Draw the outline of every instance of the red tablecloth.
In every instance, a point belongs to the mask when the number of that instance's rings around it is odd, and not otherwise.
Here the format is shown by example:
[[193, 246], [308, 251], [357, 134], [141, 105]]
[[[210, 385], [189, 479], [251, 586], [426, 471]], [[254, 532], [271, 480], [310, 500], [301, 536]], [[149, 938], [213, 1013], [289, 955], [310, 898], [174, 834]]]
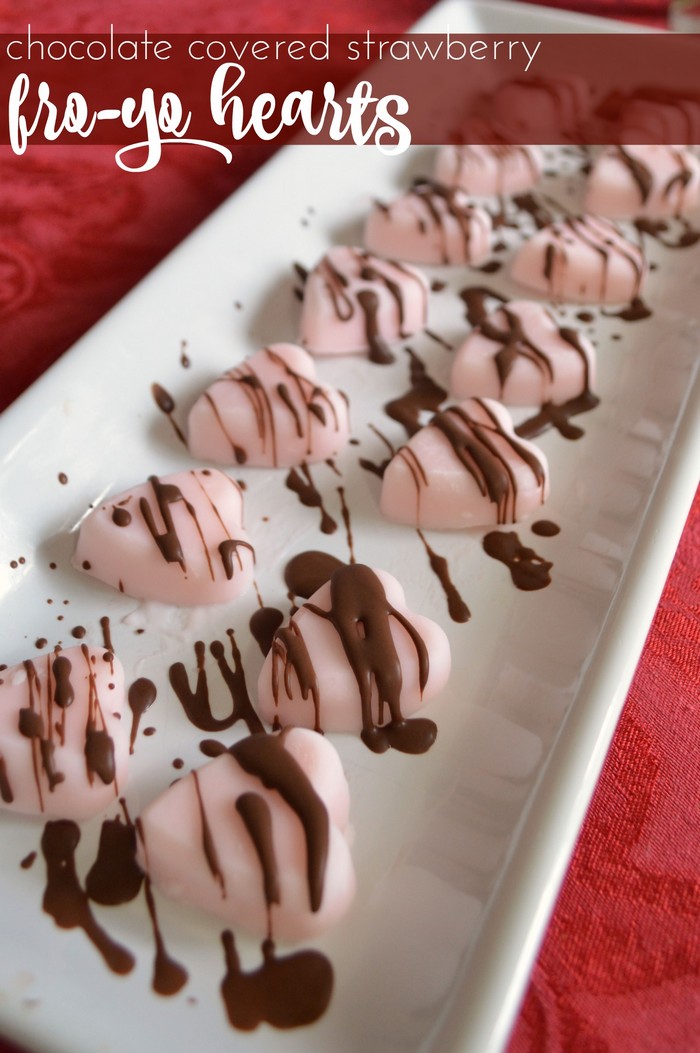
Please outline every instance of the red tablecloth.
[[[700, 822], [698, 808], [700, 768], [700, 496], [696, 498], [601, 779], [541, 951], [508, 1053], [689, 1053], [700, 1048]], [[10, 402], [263, 160], [263, 149], [245, 149], [231, 168], [202, 152], [168, 154], [156, 170], [139, 178], [118, 173], [111, 151], [47, 148], [20, 159], [3, 153], [0, 202], [0, 409]], [[124, 33], [150, 27], [157, 31], [317, 31], [329, 20], [333, 30], [403, 30], [428, 8], [429, 0], [357, 0], [352, 4], [258, 2], [256, 6], [233, 0], [205, 0], [200, 5], [114, 0], [107, 13], [88, 0], [73, 1], [69, 11], [56, 0], [41, 0], [0, 9], [0, 31], [22, 30], [29, 20], [35, 32], [100, 31], [112, 20]], [[663, 24], [666, 5], [655, 0], [589, 0], [577, 9]], [[0, 1040], [0, 1053], [11, 1049]], [[551, 0], [549, 6], [570, 6]]]

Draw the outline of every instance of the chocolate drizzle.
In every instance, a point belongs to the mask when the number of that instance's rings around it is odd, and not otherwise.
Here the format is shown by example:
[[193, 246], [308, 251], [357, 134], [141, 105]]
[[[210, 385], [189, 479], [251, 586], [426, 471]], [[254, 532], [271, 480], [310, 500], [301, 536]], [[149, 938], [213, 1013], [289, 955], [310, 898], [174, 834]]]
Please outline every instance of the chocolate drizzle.
[[210, 644], [210, 651], [216, 661], [221, 675], [229, 691], [233, 703], [230, 715], [220, 718], [214, 716], [211, 707], [208, 682], [205, 668], [206, 646], [201, 640], [195, 643], [194, 648], [197, 665], [197, 680], [195, 690], [191, 691], [188, 674], [183, 663], [176, 663], [169, 667], [169, 679], [171, 686], [191, 723], [202, 731], [217, 732], [230, 728], [239, 720], [243, 720], [251, 733], [263, 730], [263, 725], [254, 710], [248, 694], [241, 657], [232, 629], [227, 629], [234, 666], [232, 671], [225, 657], [223, 644], [217, 639]]
[[275, 855], [270, 808], [265, 798], [254, 792], [240, 794], [236, 801], [236, 808], [242, 819], [253, 843], [262, 868], [264, 895], [268, 909], [275, 903], [279, 904], [281, 899], [277, 866]]
[[151, 393], [157, 407], [168, 419], [177, 437], [182, 443], [186, 445], [186, 439], [184, 434], [174, 418], [173, 414], [176, 408], [175, 401], [167, 390], [157, 383], [151, 384]]
[[337, 524], [324, 507], [323, 497], [315, 485], [308, 466], [304, 461], [301, 466], [301, 475], [296, 468], [292, 468], [286, 477], [285, 484], [288, 489], [297, 494], [302, 506], [313, 508], [319, 508], [321, 515], [321, 531], [325, 534], [333, 534], [337, 529]]
[[[400, 700], [403, 680], [400, 661], [391, 631], [391, 618], [395, 619], [407, 633], [414, 646], [418, 663], [420, 691], [424, 689], [428, 677], [429, 659], [424, 641], [411, 622], [389, 603], [380, 580], [370, 568], [359, 563], [339, 568], [330, 579], [330, 611], [308, 602], [303, 605], [305, 609], [330, 622], [337, 632], [358, 685], [362, 724], [361, 740], [374, 752], [383, 752], [390, 747], [409, 753], [424, 753], [435, 740], [437, 730], [434, 723], [423, 718], [405, 719], [401, 713]], [[273, 678], [276, 674], [277, 657], [282, 661], [285, 679], [289, 674], [290, 664], [297, 670], [296, 655], [289, 655], [289, 639], [278, 635], [279, 649], [273, 652]], [[377, 718], [376, 723], [372, 712], [374, 691], [376, 691]], [[278, 698], [278, 683], [273, 679], [273, 696]], [[289, 631], [294, 630], [298, 640], [300, 636], [293, 620]], [[390, 713], [385, 723], [385, 705]]]
[[265, 940], [262, 946], [263, 963], [256, 969], [246, 973], [242, 968], [235, 946], [234, 935], [228, 929], [222, 935], [226, 966], [226, 973], [221, 983], [221, 993], [229, 1022], [233, 1028], [243, 1031], [252, 1031], [264, 1022], [279, 1029], [288, 1029], [312, 1024], [322, 1016], [329, 1004], [333, 988], [333, 969], [327, 958], [316, 950], [302, 950], [283, 957], [277, 957], [272, 939]]
[[448, 612], [452, 620], [457, 623], [465, 623], [471, 618], [471, 612], [459, 593], [450, 576], [448, 564], [446, 558], [436, 553], [428, 543], [422, 531], [418, 528], [417, 533], [425, 549], [428, 556], [431, 569], [438, 579], [444, 591], [448, 606]]
[[249, 623], [249, 628], [263, 655], [267, 655], [271, 648], [274, 636], [284, 620], [283, 612], [275, 608], [262, 606], [252, 613]]
[[515, 532], [492, 531], [482, 538], [482, 546], [488, 555], [502, 562], [509, 568], [512, 580], [518, 589], [525, 591], [533, 591], [542, 589], [551, 583], [550, 571], [553, 564], [545, 560], [532, 549], [523, 545]]
[[156, 476], [150, 476], [149, 481], [165, 528], [162, 532], [156, 523], [152, 508], [147, 499], [143, 497], [139, 500], [139, 508], [146, 524], [164, 560], [169, 563], [177, 563], [185, 573], [186, 565], [181, 543], [174, 521], [171, 506], [178, 502], [183, 502], [185, 508], [194, 522], [202, 541], [212, 579], [215, 579], [209, 557], [207, 545], [204, 543], [195, 510], [191, 503], [185, 499], [179, 487], [171, 483], [164, 483]]
[[237, 551], [241, 546], [247, 548], [252, 554], [255, 562], [255, 551], [252, 545], [247, 541], [240, 539], [233, 539], [229, 538], [221, 542], [218, 547], [227, 580], [232, 580], [235, 574], [234, 557], [240, 569], [242, 569], [242, 563]]
[[[420, 232], [426, 234], [430, 226], [437, 236], [441, 263], [470, 263], [472, 259], [471, 243], [474, 223], [484, 225], [484, 213], [467, 202], [464, 194], [460, 189], [447, 187], [427, 178], [417, 178], [409, 191], [409, 196], [417, 206], [417, 220]], [[460, 239], [459, 251], [450, 248], [450, 229], [456, 231]], [[391, 206], [385, 206], [384, 211], [391, 219]], [[486, 229], [487, 235], [491, 231]]]
[[7, 768], [5, 758], [0, 753], [0, 796], [5, 804], [10, 804], [14, 801], [14, 796], [9, 778], [7, 772]]
[[132, 970], [135, 963], [133, 955], [110, 937], [95, 919], [90, 908], [88, 896], [80, 884], [75, 867], [75, 851], [80, 839], [80, 830], [76, 823], [69, 820], [49, 821], [45, 826], [41, 841], [41, 847], [47, 866], [47, 882], [43, 898], [43, 908], [61, 929], [81, 928], [101, 955], [109, 968], [117, 974], [127, 974]]
[[316, 550], [310, 550], [298, 554], [291, 558], [287, 563], [284, 570], [284, 580], [292, 595], [307, 599], [326, 583], [337, 569], [343, 566], [343, 562], [331, 554]]
[[421, 426], [419, 416], [421, 412], [436, 412], [440, 405], [447, 398], [447, 391], [434, 381], [428, 374], [424, 363], [412, 349], [406, 347], [405, 352], [409, 357], [409, 373], [411, 387], [405, 394], [385, 404], [384, 409], [389, 417], [401, 424], [409, 437], [416, 433]]
[[132, 714], [129, 753], [133, 754], [140, 722], [146, 711], [151, 707], [157, 696], [157, 690], [155, 685], [149, 678], [139, 678], [130, 685], [128, 692], [128, 704]]

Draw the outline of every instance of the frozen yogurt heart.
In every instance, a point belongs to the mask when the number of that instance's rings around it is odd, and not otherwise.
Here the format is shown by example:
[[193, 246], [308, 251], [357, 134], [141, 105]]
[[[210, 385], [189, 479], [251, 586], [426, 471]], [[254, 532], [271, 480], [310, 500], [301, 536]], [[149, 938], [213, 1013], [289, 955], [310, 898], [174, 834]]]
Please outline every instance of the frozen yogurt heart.
[[372, 252], [402, 260], [429, 265], [452, 264], [460, 265], [481, 263], [489, 253], [492, 227], [491, 218], [484, 209], [471, 204], [465, 193], [457, 188], [450, 189], [428, 180], [418, 180], [409, 192], [388, 205], [376, 203], [366, 222], [365, 243]]
[[359, 733], [368, 747], [378, 753], [392, 747], [404, 752], [421, 753], [431, 746], [437, 732], [433, 722], [422, 718], [407, 719], [444, 687], [450, 671], [450, 648], [443, 630], [429, 619], [408, 610], [401, 585], [388, 573], [357, 564], [339, 567], [330, 579], [294, 614], [289, 624], [277, 631], [258, 681], [258, 707], [263, 717], [274, 726], [300, 725], [322, 731], [346, 731]]
[[597, 157], [589, 177], [585, 204], [588, 211], [612, 218], [634, 217], [640, 215], [657, 217], [683, 214], [697, 205], [700, 194], [700, 161], [686, 149], [673, 146], [630, 146], [610, 146]]
[[491, 397], [510, 405], [536, 406], [549, 402], [562, 403], [590, 392], [595, 383], [595, 349], [585, 335], [572, 328], [559, 326], [551, 313], [541, 304], [530, 301], [510, 301], [483, 316], [458, 350], [453, 363], [450, 390], [455, 397], [462, 399], [472, 396]]
[[530, 189], [539, 179], [542, 168], [542, 153], [538, 147], [514, 145], [462, 145], [442, 147], [438, 152], [435, 163], [435, 177], [438, 183], [451, 187], [457, 187], [469, 194], [490, 196], [517, 193]]
[[613, 223], [600, 217], [587, 215], [580, 217], [571, 216], [538, 231], [519, 248], [512, 265], [512, 275], [515, 280], [556, 300], [569, 300], [577, 302], [610, 303], [630, 301], [639, 296], [648, 268], [641, 248], [627, 239]]
[[213, 604], [227, 602], [239, 596], [253, 581], [254, 551], [242, 527], [243, 496], [236, 482], [219, 470], [205, 469], [181, 472], [161, 478], [153, 476], [145, 483], [118, 495], [95, 508], [81, 524], [72, 564], [129, 596], [181, 605]]
[[129, 749], [129, 727], [125, 718], [125, 691], [123, 669], [113, 653], [83, 644], [28, 660], [2, 672], [0, 686], [0, 805], [6, 809], [52, 817], [82, 820], [102, 812], [125, 789]]
[[259, 351], [217, 380], [197, 401], [190, 412], [188, 426], [188, 444], [193, 456], [216, 463], [271, 467], [290, 467], [335, 457], [346, 444], [349, 436], [348, 400], [340, 391], [317, 381], [314, 362], [305, 350], [292, 344], [274, 344]]
[[418, 332], [426, 325], [429, 290], [427, 281], [421, 273], [409, 265], [381, 259], [361, 249], [339, 246], [332, 248], [306, 278], [300, 326], [302, 344], [312, 352], [321, 353], [369, 352], [371, 361], [382, 363], [394, 360], [388, 346]]
[[580, 125], [590, 117], [592, 103], [592, 92], [587, 77], [565, 76], [556, 76], [517, 78], [502, 83], [485, 102], [484, 111], [489, 120], [508, 135], [531, 137], [541, 142], [556, 142], [575, 141], [580, 132]]
[[209, 763], [176, 782], [145, 809], [138, 821], [139, 861], [155, 885], [166, 895], [186, 905], [198, 907], [260, 936], [291, 940], [312, 937], [335, 923], [349, 906], [355, 891], [354, 871], [346, 836], [349, 808], [349, 790], [338, 755], [325, 738], [303, 728], [293, 728], [278, 735], [256, 734], [243, 739]]
[[611, 123], [615, 129], [616, 136], [622, 136], [626, 142], [647, 143], [679, 143], [692, 144], [700, 142], [700, 100], [690, 92], [685, 96], [680, 92], [674, 92], [655, 87], [639, 87], [629, 94], [615, 91], [603, 98], [596, 108], [596, 116]]
[[384, 471], [381, 495], [381, 511], [386, 518], [413, 526], [438, 529], [457, 529], [482, 525], [513, 523], [529, 515], [541, 505], [548, 495], [548, 470], [545, 457], [534, 444], [516, 436], [507, 409], [491, 399], [471, 398], [439, 413], [397, 452]]

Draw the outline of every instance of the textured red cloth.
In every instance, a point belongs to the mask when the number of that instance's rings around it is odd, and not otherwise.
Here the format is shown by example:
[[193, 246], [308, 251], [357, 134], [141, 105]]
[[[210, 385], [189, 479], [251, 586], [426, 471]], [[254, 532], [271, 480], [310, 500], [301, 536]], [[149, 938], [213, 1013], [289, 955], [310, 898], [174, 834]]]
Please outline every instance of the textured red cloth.
[[[700, 1048], [700, 817], [700, 500], [697, 496], [646, 645], [615, 739], [533, 974], [507, 1053], [689, 1053]], [[110, 151], [81, 149], [78, 162], [74, 151], [49, 147], [19, 160], [5, 151], [0, 170], [0, 409], [18, 394], [261, 163], [265, 150], [240, 149], [235, 165], [227, 169], [215, 156], [183, 148], [165, 158], [154, 172], [134, 178], [117, 171]], [[206, 0], [198, 5], [114, 0], [107, 12], [88, 0], [61, 7], [57, 0], [43, 0], [0, 9], [0, 31], [22, 30], [30, 20], [35, 31], [101, 31], [113, 20], [124, 33], [150, 27], [160, 31], [317, 32], [328, 20], [336, 31], [366, 28], [400, 32], [428, 8], [429, 0], [363, 0], [331, 7], [322, 0], [299, 3], [260, 2], [246, 6], [236, 0]], [[654, 0], [586, 0], [578, 9], [662, 24], [667, 6]], [[0, 1040], [0, 1053], [12, 1049]], [[551, 0], [549, 6], [570, 6]]]

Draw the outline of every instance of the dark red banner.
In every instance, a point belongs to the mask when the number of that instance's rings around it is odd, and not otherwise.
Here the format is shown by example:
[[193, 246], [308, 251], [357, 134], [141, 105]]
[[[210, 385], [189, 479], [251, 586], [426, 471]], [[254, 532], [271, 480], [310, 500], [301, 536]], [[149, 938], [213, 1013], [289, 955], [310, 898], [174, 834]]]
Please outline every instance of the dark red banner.
[[109, 32], [98, 36], [34, 35], [29, 27], [21, 34], [0, 37], [0, 141], [20, 154], [46, 143], [115, 145], [119, 165], [133, 171], [155, 167], [162, 152], [186, 141], [231, 158], [238, 144], [290, 139], [301, 142], [373, 144], [387, 153], [404, 151], [410, 143], [641, 143], [689, 144], [700, 142], [699, 38], [666, 34], [471, 36], [443, 34], [380, 37], [374, 34], [264, 37], [164, 35], [145, 30], [136, 36]]

